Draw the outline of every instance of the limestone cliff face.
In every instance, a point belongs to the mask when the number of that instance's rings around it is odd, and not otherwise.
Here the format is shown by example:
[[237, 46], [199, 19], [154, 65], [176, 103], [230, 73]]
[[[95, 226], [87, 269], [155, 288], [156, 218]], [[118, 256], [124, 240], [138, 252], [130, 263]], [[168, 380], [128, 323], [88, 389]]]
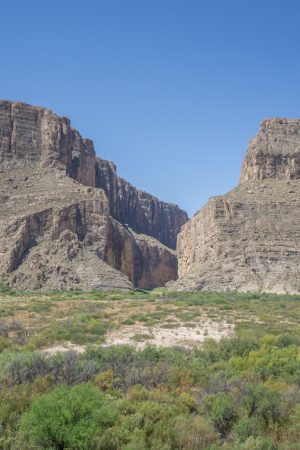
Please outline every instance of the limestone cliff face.
[[[77, 288], [127, 289], [133, 287], [128, 278], [105, 263], [106, 248], [110, 226], [109, 206], [108, 201], [103, 191], [82, 186], [56, 170], [45, 172], [39, 169], [22, 170], [1, 174], [0, 187], [3, 194], [1, 206], [0, 229], [0, 270], [1, 278], [13, 286], [25, 289], [42, 289], [47, 290]], [[10, 184], [14, 185], [12, 193]]]
[[[177, 278], [177, 259], [173, 250], [165, 246], [162, 242], [174, 243], [176, 236], [174, 232], [184, 220], [185, 214], [174, 205], [161, 202], [148, 194], [143, 193], [147, 199], [146, 208], [153, 203], [160, 206], [164, 220], [161, 224], [156, 215], [145, 212], [143, 198], [134, 187], [114, 175], [110, 183], [96, 158], [92, 142], [82, 138], [78, 132], [71, 127], [68, 119], [59, 117], [49, 110], [14, 102], [0, 101], [0, 279], [16, 287], [24, 289], [67, 289], [71, 288], [126, 289], [135, 287], [150, 288], [162, 285]], [[135, 201], [129, 201], [128, 195], [121, 189], [123, 185], [128, 187]], [[102, 160], [102, 167], [112, 164]], [[151, 238], [147, 233], [158, 238]]]
[[77, 130], [71, 127], [69, 119], [59, 117], [51, 111], [44, 108], [35, 107], [17, 102], [0, 101], [0, 172], [23, 168], [32, 168], [39, 164], [43, 167], [52, 167], [64, 169], [68, 175], [85, 185], [95, 186], [95, 153], [92, 142], [81, 137]]
[[177, 236], [183, 224], [187, 222], [188, 218], [186, 213], [179, 209], [177, 205], [170, 204], [161, 201], [147, 193], [137, 189], [125, 180], [117, 176], [116, 171], [116, 166], [111, 162], [97, 158], [96, 186], [102, 188], [106, 193], [110, 203], [111, 215], [118, 221], [128, 226], [138, 233], [142, 233], [153, 237], [170, 248], [175, 249]]
[[288, 179], [300, 179], [300, 119], [284, 119], [276, 118], [264, 120], [261, 125], [261, 129], [255, 138], [251, 141], [242, 166], [240, 181], [242, 182], [250, 180], [260, 180], [269, 178]]
[[275, 119], [264, 122], [258, 135], [250, 144], [242, 169], [240, 186], [225, 195], [212, 198], [189, 222], [184, 225], [178, 237], [178, 246], [179, 280], [170, 286], [174, 289], [195, 290], [221, 290], [258, 291], [300, 293], [300, 181], [299, 176], [300, 120]]

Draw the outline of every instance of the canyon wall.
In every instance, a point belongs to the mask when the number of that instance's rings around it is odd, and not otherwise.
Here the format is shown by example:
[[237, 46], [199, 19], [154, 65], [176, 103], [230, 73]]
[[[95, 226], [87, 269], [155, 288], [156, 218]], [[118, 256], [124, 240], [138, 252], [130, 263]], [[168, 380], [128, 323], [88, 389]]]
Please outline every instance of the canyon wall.
[[300, 179], [300, 119], [273, 118], [265, 120], [261, 123], [261, 127], [259, 132], [255, 138], [251, 141], [242, 166], [240, 182], [252, 180], [275, 179]]
[[[92, 141], [82, 138], [77, 130], [71, 127], [69, 119], [59, 117], [49, 110], [16, 102], [0, 101], [0, 281], [24, 289], [127, 289], [135, 287], [148, 288], [164, 285], [167, 281], [177, 279], [177, 259], [173, 250], [178, 232], [188, 216], [175, 205], [166, 203], [138, 190], [117, 175], [113, 164], [96, 157]], [[110, 179], [107, 167], [113, 168]]]
[[137, 189], [128, 182], [116, 174], [116, 166], [112, 163], [97, 157], [96, 186], [102, 188], [106, 193], [110, 203], [111, 215], [118, 221], [130, 227], [138, 233], [142, 233], [153, 237], [172, 249], [176, 249], [176, 244], [177, 236], [183, 224], [187, 222], [188, 218], [186, 213], [179, 209], [177, 205], [167, 203], [163, 202], [147, 193]]
[[179, 279], [174, 283], [170, 283], [170, 288], [185, 290], [207, 290], [224, 291], [228, 290], [300, 293], [300, 132], [300, 120], [278, 119], [263, 120], [259, 133], [250, 143], [242, 168], [239, 186], [225, 195], [211, 198], [205, 206], [188, 222], [184, 225], [179, 235], [177, 248], [179, 269]]
[[92, 141], [82, 138], [76, 129], [71, 127], [69, 118], [59, 117], [48, 109], [36, 107], [18, 102], [0, 101], [0, 172], [17, 169], [28, 168], [35, 168], [39, 163], [41, 167], [51, 167], [64, 169], [68, 175], [85, 185], [95, 186], [95, 153]]

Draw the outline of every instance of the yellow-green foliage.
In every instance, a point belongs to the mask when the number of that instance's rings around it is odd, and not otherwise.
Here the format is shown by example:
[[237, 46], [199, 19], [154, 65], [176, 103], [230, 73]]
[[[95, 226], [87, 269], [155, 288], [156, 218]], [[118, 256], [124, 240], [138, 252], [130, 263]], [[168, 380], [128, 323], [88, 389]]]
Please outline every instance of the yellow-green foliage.
[[[14, 340], [21, 331], [15, 324], [13, 332], [3, 336], [4, 344], [0, 353], [0, 450], [60, 449], [77, 450], [177, 450], [300, 450], [300, 301], [297, 297], [250, 294], [182, 293], [176, 294], [161, 290], [157, 293], [106, 294], [102, 293], [53, 293], [48, 295], [49, 308], [44, 308], [44, 315], [52, 312], [58, 316], [57, 301], [64, 312], [64, 302], [69, 313], [51, 327], [48, 316], [44, 329], [38, 327], [24, 344]], [[133, 302], [142, 302], [148, 307], [160, 306], [151, 317], [151, 324], [165, 319], [169, 308], [186, 320], [208, 313], [232, 319], [236, 326], [234, 336], [217, 342], [208, 339], [200, 349], [158, 348], [147, 347], [139, 352], [129, 347], [89, 347], [82, 355], [71, 352], [49, 356], [35, 350], [44, 342], [50, 343], [68, 340], [74, 343], [100, 343], [106, 330], [124, 323], [124, 316], [118, 319], [122, 304], [117, 311], [111, 306], [123, 300], [126, 311], [129, 295]], [[11, 298], [14, 311], [6, 320], [13, 321], [16, 310], [20, 316], [22, 294], [14, 293], [11, 297], [6, 293], [5, 312]], [[134, 321], [145, 323], [146, 312], [133, 314], [127, 326]], [[32, 304], [37, 315], [36, 295], [30, 293]], [[250, 320], [251, 314], [261, 318], [256, 321]]]

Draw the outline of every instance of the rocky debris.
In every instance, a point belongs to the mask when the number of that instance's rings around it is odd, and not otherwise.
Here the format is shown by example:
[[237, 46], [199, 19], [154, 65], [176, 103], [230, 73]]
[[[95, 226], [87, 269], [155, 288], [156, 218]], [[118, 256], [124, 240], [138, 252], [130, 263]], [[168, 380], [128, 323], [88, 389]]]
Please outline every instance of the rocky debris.
[[300, 120], [272, 119], [264, 122], [256, 138], [251, 142], [242, 167], [241, 182], [237, 188], [223, 196], [214, 197], [187, 223], [183, 227], [178, 237], [178, 251], [179, 279], [174, 283], [170, 283], [171, 289], [225, 291], [229, 290], [300, 293], [300, 168]]
[[116, 184], [126, 184], [135, 196], [135, 201], [131, 203], [118, 187], [115, 199], [101, 185], [106, 177], [99, 167], [92, 142], [81, 138], [80, 134], [71, 127], [68, 119], [58, 117], [49, 110], [14, 102], [0, 101], [0, 233], [0, 280], [12, 286], [23, 289], [41, 289], [45, 290], [78, 288], [83, 289], [131, 289], [135, 286], [146, 289], [160, 286], [177, 277], [177, 260], [174, 251], [162, 242], [173, 243], [176, 236], [175, 231], [187, 215], [177, 207], [160, 201], [146, 193], [148, 205], [160, 205], [163, 221], [159, 222], [154, 214], [144, 214], [144, 203], [138, 190], [115, 175]]

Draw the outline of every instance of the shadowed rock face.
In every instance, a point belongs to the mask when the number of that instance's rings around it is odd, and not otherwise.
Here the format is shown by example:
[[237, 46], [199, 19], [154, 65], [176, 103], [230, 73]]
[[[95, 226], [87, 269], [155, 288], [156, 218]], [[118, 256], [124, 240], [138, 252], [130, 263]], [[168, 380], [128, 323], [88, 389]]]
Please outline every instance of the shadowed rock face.
[[172, 249], [176, 249], [176, 242], [177, 236], [182, 226], [188, 219], [187, 214], [175, 205], [163, 202], [143, 191], [137, 189], [125, 180], [117, 176], [116, 172], [116, 168], [113, 163], [97, 158], [96, 186], [102, 188], [106, 193], [110, 203], [110, 207], [111, 215], [118, 221], [128, 226], [138, 233], [142, 233], [153, 237]]
[[171, 285], [173, 289], [223, 291], [228, 290], [300, 293], [300, 159], [300, 120], [272, 119], [263, 122], [260, 131], [250, 144], [242, 168], [240, 186], [223, 196], [214, 197], [188, 222], [184, 225], [178, 237], [178, 248], [179, 279]]
[[[173, 244], [180, 226], [186, 219], [186, 214], [177, 207], [160, 201], [146, 193], [146, 210], [151, 204], [158, 205], [162, 212], [163, 222], [159, 222], [155, 214], [144, 214], [145, 204], [138, 190], [114, 174], [110, 185], [103, 167], [111, 164], [101, 159], [97, 162], [92, 142], [84, 139], [71, 127], [68, 119], [59, 117], [49, 110], [14, 102], [0, 101], [0, 191], [0, 277], [5, 282], [22, 289], [67, 289], [72, 288], [93, 289], [129, 289], [133, 287], [150, 288], [162, 285], [177, 277], [177, 259], [173, 250], [163, 243]], [[109, 191], [123, 183], [127, 185], [135, 200], [131, 204], [118, 186], [114, 198]], [[104, 190], [104, 179], [107, 184]]]

